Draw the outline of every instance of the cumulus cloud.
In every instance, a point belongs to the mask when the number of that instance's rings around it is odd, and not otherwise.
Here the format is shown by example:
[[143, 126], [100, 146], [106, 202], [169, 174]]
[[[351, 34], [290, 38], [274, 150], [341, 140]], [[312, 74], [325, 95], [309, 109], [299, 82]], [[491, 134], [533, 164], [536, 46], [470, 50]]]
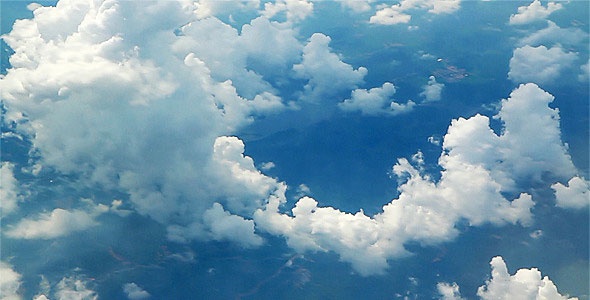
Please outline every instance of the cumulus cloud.
[[514, 25], [521, 25], [530, 23], [546, 19], [550, 14], [562, 8], [563, 8], [562, 4], [553, 2], [549, 2], [545, 8], [541, 3], [540, 0], [535, 0], [527, 6], [522, 6], [518, 8], [517, 14], [510, 15], [509, 24]]
[[392, 98], [395, 93], [396, 89], [394, 85], [386, 81], [381, 88], [380, 86], [369, 90], [363, 89], [356, 89], [351, 93], [351, 97], [338, 104], [340, 108], [345, 111], [359, 111], [365, 115], [396, 115], [402, 113], [411, 111], [416, 104], [410, 100], [405, 104], [396, 103]]
[[81, 279], [74, 277], [64, 277], [57, 285], [57, 290], [55, 293], [55, 299], [62, 300], [94, 300], [98, 299], [97, 293], [87, 287], [87, 282]]
[[437, 284], [437, 289], [441, 297], [440, 299], [443, 300], [461, 300], [463, 299], [460, 294], [459, 287], [456, 282], [451, 284], [442, 282]]
[[272, 18], [278, 14], [283, 13], [286, 15], [286, 19], [291, 22], [301, 21], [310, 15], [313, 11], [313, 4], [311, 1], [303, 0], [281, 0], [273, 2], [266, 2], [264, 5], [264, 9], [260, 14], [268, 18]]
[[224, 209], [219, 203], [215, 203], [209, 210], [205, 211], [203, 218], [206, 224], [210, 229], [212, 239], [221, 241], [226, 240], [235, 242], [240, 245], [247, 248], [260, 246], [263, 242], [262, 238], [254, 233], [254, 222], [251, 220], [247, 220], [240, 216], [232, 215]]
[[329, 46], [331, 39], [327, 36], [320, 33], [314, 33], [303, 50], [303, 59], [301, 63], [293, 66], [293, 69], [298, 77], [308, 80], [303, 97], [305, 101], [319, 102], [327, 98], [352, 89], [362, 83], [364, 77], [367, 73], [367, 68], [361, 67], [355, 70], [352, 66], [341, 61], [339, 55], [333, 52]]
[[445, 14], [452, 13], [458, 10], [460, 7], [461, 0], [403, 0], [399, 3], [391, 6], [383, 8], [377, 11], [370, 19], [370, 23], [373, 23], [385, 25], [391, 25], [401, 23], [408, 23], [411, 19], [411, 15], [406, 12], [413, 10], [427, 10], [428, 13], [437, 14]]
[[123, 287], [123, 289], [128, 299], [133, 300], [147, 299], [151, 296], [149, 293], [140, 287], [135, 283], [126, 283]]
[[82, 231], [99, 224], [95, 219], [98, 215], [108, 211], [110, 207], [100, 204], [86, 210], [80, 209], [71, 210], [71, 211], [59, 208], [54, 209], [52, 212], [42, 213], [33, 218], [22, 218], [16, 225], [10, 226], [6, 234], [9, 238], [32, 239], [50, 239], [64, 236], [77, 231]]
[[[443, 141], [443, 152], [438, 160], [442, 171], [440, 180], [434, 182], [429, 175], [421, 174], [421, 168], [412, 166], [406, 158], [399, 159], [393, 170], [394, 174], [405, 181], [398, 187], [399, 197], [383, 207], [383, 212], [372, 217], [365, 215], [362, 210], [353, 214], [341, 211], [331, 207], [321, 207], [315, 199], [305, 196], [297, 202], [290, 215], [280, 213], [279, 208], [285, 200], [280, 198], [271, 199], [264, 209], [258, 210], [254, 216], [257, 227], [272, 234], [284, 236], [289, 246], [300, 252], [311, 251], [334, 251], [345, 261], [351, 263], [354, 269], [363, 276], [383, 272], [387, 265], [387, 260], [409, 254], [403, 245], [409, 241], [415, 241], [427, 246], [451, 240], [458, 234], [455, 224], [458, 220], [466, 220], [473, 226], [489, 223], [501, 225], [506, 223], [528, 225], [532, 222], [531, 208], [535, 205], [530, 195], [523, 193], [512, 201], [503, 197], [502, 192], [514, 192], [523, 183], [543, 182], [542, 175], [554, 178], [569, 178], [576, 170], [560, 138], [559, 120], [557, 110], [547, 107], [554, 97], [533, 84], [519, 86], [509, 97], [501, 102], [501, 109], [497, 116], [504, 124], [503, 134], [497, 136], [490, 127], [488, 117], [477, 115], [468, 119], [453, 120]], [[415, 161], [421, 163], [419, 157]]]
[[419, 94], [424, 97], [427, 102], [435, 101], [439, 101], [441, 98], [442, 88], [443, 90], [444, 85], [443, 83], [439, 83], [437, 82], [435, 77], [434, 76], [430, 76], [427, 84], [423, 86], [423, 91]]
[[[168, 1], [141, 3], [129, 1], [61, 1], [54, 7], [40, 7], [35, 10], [33, 19], [19, 20], [4, 39], [15, 52], [9, 59], [12, 67], [0, 81], [2, 98], [7, 108], [6, 121], [17, 121], [17, 132], [30, 140], [37, 157], [36, 164], [68, 176], [81, 186], [92, 186], [129, 195], [123, 204], [168, 226], [183, 228], [187, 236], [208, 238], [202, 215], [217, 202], [233, 214], [251, 215], [281, 185], [275, 180], [264, 176], [255, 169], [251, 159], [243, 156], [243, 143], [235, 138], [220, 144], [218, 137], [233, 134], [251, 122], [255, 115], [275, 112], [285, 108], [272, 85], [263, 79], [264, 74], [272, 74], [273, 69], [291, 69], [291, 64], [301, 58], [302, 47], [294, 37], [295, 31], [288, 26], [260, 17], [245, 25], [241, 32], [213, 17], [200, 19], [195, 12], [203, 6], [192, 2]], [[58, 208], [31, 219], [25, 219], [12, 228], [13, 237], [48, 238], [95, 225], [92, 213], [83, 209], [66, 210]], [[278, 47], [265, 47], [259, 43], [267, 41]], [[63, 229], [71, 221], [75, 226]]]
[[509, 64], [510, 69], [508, 76], [511, 80], [518, 83], [527, 82], [534, 82], [540, 84], [552, 83], [559, 77], [563, 70], [571, 66], [573, 62], [577, 59], [577, 54], [573, 52], [566, 52], [559, 46], [555, 46], [549, 49], [543, 45], [536, 47], [527, 46], [515, 49]]
[[549, 45], [556, 44], [574, 46], [579, 44], [583, 41], [588, 38], [588, 34], [579, 28], [562, 28], [551, 21], [547, 21], [547, 27], [531, 34], [523, 38], [518, 42], [520, 46], [528, 45], [534, 47], [542, 45]]
[[22, 298], [19, 293], [19, 289], [22, 282], [21, 279], [22, 276], [20, 274], [13, 270], [12, 266], [6, 262], [0, 261], [0, 298], [4, 300], [18, 300]]
[[16, 179], [13, 172], [14, 165], [8, 162], [2, 162], [0, 166], [0, 174], [1, 178], [0, 187], [0, 202], [1, 218], [15, 211], [18, 207], [18, 202], [22, 200], [22, 196], [20, 194], [20, 188]]
[[514, 275], [509, 274], [505, 263], [501, 256], [497, 256], [492, 259], [490, 263], [492, 269], [491, 274], [491, 279], [487, 280], [485, 284], [478, 288], [477, 294], [482, 300], [501, 299], [533, 299], [537, 300], [552, 299], [568, 299], [573, 300], [578, 298], [569, 298], [559, 293], [554, 283], [546, 276], [542, 277], [541, 273], [537, 268], [525, 269], [518, 269]]
[[552, 185], [551, 188], [554, 190], [556, 199], [556, 206], [564, 208], [571, 208], [578, 209], [587, 207], [590, 203], [590, 184], [588, 181], [581, 177], [576, 176], [576, 177], [571, 178], [566, 186], [559, 182]]

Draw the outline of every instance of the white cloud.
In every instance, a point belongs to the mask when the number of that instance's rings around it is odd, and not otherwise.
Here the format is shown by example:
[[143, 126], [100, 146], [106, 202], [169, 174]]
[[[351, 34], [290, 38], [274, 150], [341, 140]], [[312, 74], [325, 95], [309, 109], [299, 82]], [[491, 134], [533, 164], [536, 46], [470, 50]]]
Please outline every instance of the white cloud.
[[505, 263], [501, 256], [497, 256], [492, 259], [490, 263], [492, 268], [491, 275], [491, 279], [486, 281], [486, 284], [478, 288], [477, 294], [482, 300], [524, 299], [537, 300], [578, 299], [576, 298], [569, 298], [558, 293], [557, 288], [554, 283], [550, 280], [548, 276], [542, 277], [541, 273], [537, 268], [525, 269], [518, 269], [514, 275], [509, 274]]
[[22, 201], [22, 196], [20, 194], [20, 188], [18, 183], [13, 173], [14, 165], [8, 162], [2, 162], [0, 166], [0, 174], [1, 178], [0, 187], [0, 202], [1, 218], [15, 211], [18, 207], [18, 202]]
[[87, 287], [87, 282], [77, 278], [73, 277], [64, 277], [57, 285], [57, 290], [55, 293], [55, 299], [60, 300], [95, 300], [99, 298], [96, 292], [88, 288]]
[[[285, 108], [274, 88], [262, 78], [274, 69], [291, 69], [291, 65], [301, 57], [302, 46], [294, 37], [297, 33], [287, 25], [258, 18], [242, 28], [242, 33], [213, 17], [199, 19], [196, 6], [191, 2], [169, 1], [139, 3], [131, 1], [94, 1], [82, 2], [60, 1], [56, 7], [42, 7], [35, 10], [33, 19], [19, 20], [4, 38], [15, 52], [9, 59], [13, 67], [0, 81], [2, 98], [7, 107], [7, 121], [18, 119], [17, 132], [31, 140], [34, 152], [41, 158], [35, 164], [78, 179], [80, 186], [96, 186], [105, 190], [127, 193], [130, 199], [111, 208], [118, 213], [126, 214], [117, 207], [129, 207], [168, 226], [179, 226], [188, 236], [207, 238], [209, 233], [200, 231], [204, 214], [216, 201], [231, 213], [248, 217], [282, 184], [257, 172], [251, 159], [243, 156], [243, 143], [235, 138], [226, 143], [216, 144], [219, 136], [234, 134], [252, 121], [252, 116], [276, 111]], [[58, 209], [23, 220], [12, 229], [13, 236], [48, 238], [95, 225], [92, 213], [84, 210]], [[64, 230], [64, 220], [72, 220], [76, 226]], [[44, 223], [46, 228], [33, 228]], [[215, 152], [227, 153], [231, 158]]]
[[358, 85], [363, 82], [363, 78], [367, 73], [367, 68], [361, 67], [355, 70], [352, 66], [343, 62], [337, 54], [332, 52], [329, 46], [331, 39], [327, 36], [320, 33], [314, 33], [303, 50], [303, 59], [301, 63], [293, 66], [293, 69], [299, 78], [309, 79], [305, 87], [305, 92], [302, 97], [306, 101], [318, 102], [342, 92], [354, 89]]
[[280, 198], [271, 199], [265, 210], [258, 210], [254, 216], [257, 227], [272, 234], [285, 236], [289, 246], [298, 251], [333, 251], [339, 254], [342, 260], [351, 263], [354, 269], [362, 275], [381, 273], [387, 266], [387, 260], [408, 254], [403, 244], [413, 240], [426, 245], [449, 241], [459, 233], [454, 226], [457, 221], [463, 219], [473, 226], [489, 223], [500, 225], [507, 223], [529, 225], [532, 221], [531, 209], [534, 204], [530, 195], [523, 193], [512, 201], [503, 197], [502, 192], [514, 192], [524, 183], [543, 182], [542, 175], [552, 178], [570, 178], [576, 170], [560, 138], [559, 119], [557, 110], [547, 107], [554, 97], [533, 84], [520, 85], [509, 97], [501, 102], [501, 109], [497, 117], [504, 123], [503, 134], [497, 136], [490, 127], [488, 117], [477, 115], [468, 119], [453, 120], [443, 141], [443, 152], [438, 160], [442, 170], [440, 181], [436, 182], [413, 166], [405, 159], [400, 159], [393, 169], [394, 174], [407, 180], [398, 187], [399, 197], [383, 207], [383, 212], [371, 217], [364, 214], [362, 210], [354, 214], [343, 212], [331, 207], [320, 207], [314, 199], [307, 197], [300, 198], [290, 215], [279, 213], [279, 207], [285, 200]]
[[514, 25], [519, 25], [531, 23], [537, 21], [544, 20], [552, 13], [562, 8], [562, 4], [553, 2], [549, 2], [545, 8], [539, 0], [535, 0], [527, 6], [522, 6], [518, 8], [518, 13], [511, 15], [509, 20], [509, 24]]
[[265, 162], [260, 165], [260, 169], [265, 171], [268, 170], [269, 170], [275, 167], [275, 164], [272, 162]]
[[410, 100], [405, 104], [396, 103], [392, 98], [395, 93], [396, 89], [394, 85], [388, 82], [385, 82], [382, 87], [377, 87], [369, 90], [363, 89], [356, 89], [352, 91], [350, 99], [347, 99], [337, 105], [344, 111], [359, 111], [365, 115], [396, 115], [402, 113], [411, 111], [416, 104]]
[[578, 80], [584, 82], [584, 81], [588, 81], [590, 77], [590, 58], [587, 63], [581, 66], [580, 69], [581, 73], [578, 76]]
[[264, 10], [259, 13], [264, 16], [270, 19], [280, 13], [286, 13], [286, 19], [291, 22], [295, 22], [303, 20], [307, 17], [312, 14], [313, 10], [313, 4], [311, 1], [303, 0], [281, 0], [274, 2], [266, 2], [264, 5]]
[[552, 185], [551, 188], [555, 191], [556, 203], [557, 207], [567, 208], [571, 208], [578, 209], [587, 207], [590, 203], [590, 183], [581, 177], [576, 176], [571, 178], [566, 186], [558, 182]]
[[461, 0], [402, 0], [399, 4], [395, 4], [389, 7], [386, 7], [379, 10], [370, 19], [370, 23], [373, 23], [385, 25], [391, 25], [401, 23], [408, 23], [411, 19], [411, 15], [407, 13], [407, 11], [416, 10], [422, 10], [427, 9], [427, 13], [438, 14], [445, 14], [452, 13], [458, 10], [460, 7]]
[[19, 288], [22, 283], [21, 279], [21, 275], [12, 269], [12, 266], [5, 262], [0, 261], [0, 298], [3, 300], [17, 300], [22, 299], [19, 293]]
[[251, 220], [247, 220], [240, 216], [233, 215], [223, 209], [223, 207], [218, 203], [214, 203], [212, 207], [204, 213], [203, 217], [205, 226], [209, 227], [211, 233], [212, 239], [220, 241], [226, 240], [235, 242], [244, 247], [248, 248], [260, 246], [263, 242], [262, 238], [254, 233], [254, 222]]
[[82, 231], [98, 224], [94, 219], [96, 214], [82, 210], [74, 210], [70, 211], [58, 208], [49, 213], [42, 213], [34, 218], [26, 218], [22, 219], [15, 225], [10, 227], [6, 234], [8, 237], [26, 239], [50, 239], [64, 236], [77, 231]]
[[442, 282], [437, 284], [437, 289], [439, 293], [441, 296], [440, 300], [460, 300], [465, 299], [460, 296], [459, 286], [455, 283], [450, 284], [448, 283], [444, 283]]
[[510, 68], [508, 76], [511, 80], [518, 83], [527, 82], [534, 82], [540, 84], [552, 83], [559, 77], [563, 70], [571, 66], [573, 62], [577, 59], [577, 54], [573, 52], [566, 52], [559, 46], [555, 46], [549, 49], [544, 46], [532, 47], [527, 45], [523, 47], [515, 49], [509, 64]]
[[123, 287], [123, 289], [128, 299], [134, 300], [145, 299], [149, 298], [151, 295], [146, 291], [140, 287], [135, 283], [126, 283]]
[[368, 11], [372, 8], [371, 7], [369, 3], [375, 1], [373, 0], [344, 0], [340, 1], [337, 1], [343, 6], [349, 8], [353, 11], [358, 13], [359, 12], [363, 12]]
[[547, 21], [547, 27], [531, 34], [518, 41], [520, 46], [528, 45], [533, 47], [543, 45], [550, 45], [555, 44], [575, 46], [579, 44], [583, 41], [588, 38], [588, 34], [578, 28], [561, 28], [552, 21]]
[[435, 77], [434, 76], [430, 76], [427, 84], [423, 86], [423, 91], [419, 94], [424, 97], [427, 102], [435, 101], [439, 101], [441, 98], [442, 88], [443, 90], [444, 85], [443, 83], [439, 83], [437, 82]]

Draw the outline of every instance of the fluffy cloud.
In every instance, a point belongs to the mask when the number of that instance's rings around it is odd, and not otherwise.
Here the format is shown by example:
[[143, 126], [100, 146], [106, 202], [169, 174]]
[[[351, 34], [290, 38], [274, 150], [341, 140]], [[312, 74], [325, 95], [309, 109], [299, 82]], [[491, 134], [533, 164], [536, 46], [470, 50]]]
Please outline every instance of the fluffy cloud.
[[[252, 160], [243, 156], [243, 143], [235, 138], [228, 141], [217, 137], [235, 133], [251, 122], [253, 116], [285, 108], [272, 85], [263, 79], [263, 74], [272, 74], [273, 68], [288, 69], [301, 55], [302, 47], [294, 37], [295, 33], [289, 26], [259, 18], [244, 26], [241, 33], [213, 17], [199, 19], [195, 12], [198, 8], [193, 2], [169, 1], [142, 3], [127, 1], [60, 1], [57, 6], [36, 8], [33, 19], [17, 21], [5, 40], [15, 52], [10, 58], [12, 67], [0, 81], [2, 96], [8, 110], [6, 121], [15, 121], [19, 132], [30, 140], [39, 159], [36, 163], [50, 170], [76, 178], [80, 186], [120, 192], [129, 195], [128, 204], [137, 211], [167, 225], [183, 228], [186, 236], [209, 238], [202, 216], [216, 201], [229, 211], [247, 216], [281, 185], [275, 180], [264, 176], [254, 168]], [[65, 210], [59, 208], [34, 218], [23, 220], [11, 229], [13, 237], [48, 238], [87, 228], [95, 224], [92, 213], [83, 209]], [[277, 47], [271, 49], [259, 44], [267, 40]], [[67, 222], [76, 225], [65, 230]]]
[[577, 59], [577, 54], [573, 52], [566, 52], [559, 46], [555, 46], [549, 49], [544, 46], [532, 47], [527, 45], [523, 47], [515, 49], [509, 64], [510, 68], [508, 76], [513, 82], [534, 82], [540, 84], [550, 83], [559, 77], [563, 70], [571, 66], [573, 62]]
[[340, 57], [330, 49], [329, 45], [331, 38], [320, 33], [314, 33], [303, 50], [303, 59], [301, 63], [293, 66], [293, 69], [298, 77], [309, 80], [305, 87], [305, 94], [302, 96], [305, 101], [313, 101], [318, 102], [327, 98], [352, 89], [363, 82], [363, 78], [367, 73], [367, 68], [361, 67], [355, 70], [352, 66], [341, 61]]
[[527, 6], [522, 6], [518, 8], [518, 13], [511, 15], [509, 20], [509, 24], [514, 25], [519, 25], [526, 24], [546, 19], [550, 14], [562, 8], [562, 4], [553, 2], [549, 2], [545, 8], [541, 3], [540, 0], [535, 0]]
[[561, 45], [578, 45], [588, 37], [588, 34], [578, 28], [561, 28], [552, 21], [547, 21], [548, 26], [525, 37], [518, 42], [520, 46], [528, 45], [534, 47], [542, 45], [560, 44]]
[[264, 5], [264, 10], [260, 13], [267, 18], [271, 18], [280, 13], [285, 13], [287, 20], [291, 22], [300, 21], [304, 19], [308, 16], [313, 12], [313, 4], [311, 1], [303, 0], [281, 0], [274, 2], [266, 2]]
[[340, 109], [347, 111], [359, 111], [366, 115], [394, 115], [406, 112], [411, 111], [416, 104], [410, 100], [405, 104], [400, 104], [392, 101], [392, 97], [395, 93], [396, 89], [394, 85], [388, 82], [385, 82], [382, 87], [373, 88], [369, 90], [363, 89], [355, 89], [351, 94], [351, 98], [345, 100], [339, 104]]
[[372, 217], [365, 215], [362, 210], [354, 214], [343, 212], [331, 207], [320, 207], [315, 199], [304, 197], [297, 202], [290, 215], [280, 213], [279, 208], [285, 199], [276, 197], [270, 200], [265, 209], [258, 210], [254, 216], [257, 227], [272, 234], [284, 236], [289, 246], [300, 252], [309, 251], [333, 251], [339, 254], [341, 259], [350, 263], [363, 276], [382, 272], [387, 266], [387, 260], [409, 254], [403, 245], [409, 241], [416, 241], [426, 246], [451, 240], [458, 234], [455, 224], [458, 220], [466, 220], [473, 226], [489, 223], [501, 225], [506, 223], [528, 225], [532, 222], [531, 208], [534, 204], [530, 195], [523, 193], [512, 201], [505, 198], [501, 192], [514, 192], [521, 185], [532, 182], [543, 182], [542, 175], [561, 179], [570, 177], [576, 170], [560, 138], [559, 120], [557, 110], [547, 107], [554, 97], [533, 84], [519, 86], [509, 97], [501, 102], [501, 109], [497, 116], [504, 124], [503, 134], [497, 136], [490, 127], [488, 117], [477, 115], [468, 119], [453, 120], [443, 141], [443, 152], [438, 161], [443, 171], [438, 183], [420, 172], [423, 160], [416, 158], [417, 168], [402, 157], [394, 167], [392, 172], [400, 178], [405, 178], [405, 182], [398, 187], [399, 197], [383, 207], [383, 212]]
[[221, 241], [222, 240], [227, 240], [235, 242], [246, 248], [260, 246], [263, 241], [261, 237], [257, 236], [254, 232], [254, 222], [251, 220], [247, 220], [242, 217], [236, 215], [232, 215], [224, 209], [219, 203], [215, 203], [209, 210], [205, 211], [203, 218], [206, 224], [210, 229], [212, 239]]
[[101, 204], [94, 206], [90, 206], [87, 210], [77, 209], [71, 211], [59, 208], [54, 209], [51, 213], [42, 213], [34, 218], [27, 218], [21, 219], [15, 226], [10, 226], [6, 234], [9, 238], [36, 239], [50, 239], [67, 235], [73, 232], [80, 231], [99, 224], [95, 219], [99, 215], [108, 211], [110, 207]]
[[583, 208], [587, 207], [590, 203], [590, 183], [583, 178], [577, 176], [570, 179], [567, 186], [566, 186], [558, 182], [550, 187], [555, 191], [556, 201], [556, 205], [560, 207], [567, 208]]
[[411, 15], [407, 13], [407, 11], [420, 9], [421, 10], [427, 9], [428, 13], [436, 14], [451, 13], [457, 11], [460, 7], [461, 0], [402, 0], [400, 3], [392, 5], [391, 7], [386, 7], [379, 10], [370, 19], [370, 23], [373, 23], [385, 25], [391, 25], [401, 23], [408, 23], [411, 19]]
[[18, 203], [21, 199], [20, 193], [20, 189], [17, 181], [13, 173], [13, 164], [7, 162], [3, 162], [0, 166], [0, 174], [1, 178], [0, 187], [0, 200], [1, 198], [0, 207], [1, 217], [5, 216], [17, 209]]
[[126, 283], [123, 287], [123, 289], [128, 299], [133, 300], [147, 299], [151, 296], [149, 293], [140, 287], [135, 283]]
[[83, 280], [73, 277], [66, 277], [61, 280], [57, 285], [57, 290], [55, 293], [55, 299], [62, 300], [94, 300], [98, 299], [97, 293], [87, 287], [87, 283]]
[[477, 294], [482, 300], [501, 299], [529, 299], [534, 300], [557, 299], [569, 299], [573, 300], [578, 298], [569, 298], [558, 293], [557, 286], [550, 280], [548, 276], [542, 277], [541, 273], [537, 268], [525, 269], [518, 269], [514, 275], [509, 274], [505, 263], [501, 256], [493, 258], [490, 263], [492, 268], [491, 275], [491, 279], [486, 281], [485, 285], [478, 288]]
[[12, 267], [7, 263], [0, 261], [0, 295], [1, 299], [6, 300], [17, 300], [22, 299], [18, 292], [21, 284], [21, 275], [12, 269]]
[[434, 76], [430, 76], [427, 84], [423, 86], [423, 91], [419, 94], [424, 97], [426, 102], [435, 101], [439, 101], [441, 98], [442, 88], [443, 90], [444, 85], [443, 83], [439, 83], [437, 82], [435, 77]]
[[460, 296], [459, 286], [455, 283], [451, 284], [445, 283], [438, 283], [437, 285], [437, 289], [439, 293], [441, 296], [441, 300], [460, 300], [464, 299]]

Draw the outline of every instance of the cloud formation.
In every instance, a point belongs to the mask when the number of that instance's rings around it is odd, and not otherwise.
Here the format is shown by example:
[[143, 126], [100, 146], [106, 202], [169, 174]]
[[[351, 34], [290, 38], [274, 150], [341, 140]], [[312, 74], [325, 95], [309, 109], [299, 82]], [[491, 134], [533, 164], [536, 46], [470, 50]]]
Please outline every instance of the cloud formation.
[[0, 187], [0, 208], [1, 214], [0, 219], [16, 210], [18, 207], [18, 202], [22, 200], [22, 196], [20, 194], [20, 188], [16, 179], [13, 173], [14, 165], [8, 162], [2, 162], [0, 166], [0, 174], [1, 178]]
[[559, 294], [556, 285], [546, 276], [542, 277], [541, 273], [537, 268], [525, 269], [518, 269], [514, 275], [509, 274], [505, 263], [501, 256], [493, 257], [490, 263], [492, 269], [491, 274], [491, 279], [486, 281], [485, 285], [478, 288], [477, 294], [482, 300], [501, 299], [532, 299], [536, 300], [553, 299], [564, 299], [577, 300], [577, 298], [572, 298]]
[[380, 86], [369, 90], [363, 89], [356, 89], [352, 91], [350, 99], [347, 99], [337, 105], [344, 111], [359, 111], [364, 115], [395, 115], [411, 111], [416, 104], [410, 100], [405, 104], [396, 103], [392, 98], [395, 93], [396, 89], [394, 85], [386, 81], [381, 88]]
[[311, 251], [335, 251], [341, 259], [350, 263], [356, 271], [363, 275], [382, 273], [387, 267], [387, 260], [409, 254], [403, 245], [409, 241], [415, 241], [427, 246], [451, 240], [458, 234], [455, 224], [458, 220], [465, 219], [473, 226], [489, 223], [497, 225], [519, 223], [526, 226], [532, 223], [531, 209], [534, 204], [530, 195], [523, 193], [512, 201], [503, 197], [502, 192], [514, 192], [524, 182], [543, 182], [542, 175], [560, 179], [568, 178], [577, 172], [561, 140], [557, 111], [547, 106], [554, 98], [534, 84], [520, 85], [509, 97], [501, 102], [501, 109], [497, 116], [504, 124], [503, 134], [497, 136], [490, 127], [488, 117], [477, 115], [468, 119], [453, 120], [443, 141], [443, 150], [438, 163], [443, 170], [438, 183], [420, 172], [421, 160], [416, 160], [417, 167], [402, 157], [393, 168], [394, 175], [407, 180], [398, 187], [399, 197], [383, 207], [383, 212], [372, 217], [365, 215], [362, 210], [353, 214], [341, 211], [331, 207], [320, 207], [315, 199], [305, 196], [297, 202], [290, 215], [280, 213], [279, 208], [284, 202], [283, 198], [272, 198], [264, 209], [258, 210], [254, 215], [256, 226], [272, 234], [284, 236], [289, 246], [300, 252]]
[[579, 28], [561, 28], [553, 22], [548, 20], [547, 23], [547, 27], [531, 34], [521, 39], [518, 44], [522, 46], [528, 45], [534, 47], [545, 45], [551, 45], [558, 44], [566, 46], [576, 46], [588, 38], [588, 34]]
[[515, 49], [509, 64], [510, 69], [508, 76], [512, 81], [517, 83], [530, 82], [541, 84], [549, 84], [554, 82], [561, 74], [564, 70], [570, 67], [577, 58], [577, 54], [573, 52], [566, 52], [559, 46], [548, 48], [542, 45], [537, 47], [532, 47], [527, 45], [523, 47]]
[[151, 295], [146, 291], [140, 287], [135, 283], [126, 283], [123, 287], [123, 289], [128, 299], [133, 300], [137, 300], [150, 298]]
[[563, 8], [562, 4], [553, 2], [549, 2], [545, 8], [541, 3], [540, 0], [534, 0], [527, 6], [522, 6], [518, 8], [518, 13], [511, 15], [509, 20], [509, 24], [514, 25], [520, 25], [527, 24], [538, 21], [544, 20], [552, 13], [562, 8]]
[[426, 102], [439, 101], [441, 98], [442, 89], [444, 88], [444, 84], [442, 83], [438, 83], [436, 80], [435, 76], [430, 76], [427, 84], [423, 86], [423, 90], [420, 94], [420, 96], [424, 97]]
[[442, 282], [437, 284], [437, 290], [441, 297], [441, 300], [460, 300], [465, 299], [460, 296], [459, 286], [455, 283], [450, 284]]
[[582, 177], [575, 176], [569, 180], [566, 186], [559, 182], [552, 185], [551, 188], [555, 191], [556, 203], [557, 207], [579, 209], [587, 207], [590, 203], [590, 183]]
[[21, 274], [20, 274], [13, 270], [11, 265], [3, 261], [0, 261], [0, 295], [3, 300], [18, 300], [22, 299], [19, 293], [19, 289], [21, 284]]
[[302, 97], [304, 101], [318, 102], [325, 101], [331, 97], [350, 90], [356, 87], [363, 82], [363, 78], [367, 73], [367, 69], [363, 67], [355, 69], [350, 65], [342, 61], [338, 55], [332, 51], [329, 45], [331, 38], [320, 33], [315, 33], [311, 37], [303, 49], [303, 57], [302, 62], [293, 66], [296, 75], [300, 78], [309, 80], [304, 87], [305, 91]]
[[445, 14], [452, 13], [458, 10], [460, 7], [461, 0], [403, 0], [389, 7], [385, 7], [377, 11], [370, 19], [370, 23], [385, 25], [392, 25], [402, 23], [408, 23], [412, 16], [407, 12], [413, 10], [427, 10], [428, 13], [437, 14]]

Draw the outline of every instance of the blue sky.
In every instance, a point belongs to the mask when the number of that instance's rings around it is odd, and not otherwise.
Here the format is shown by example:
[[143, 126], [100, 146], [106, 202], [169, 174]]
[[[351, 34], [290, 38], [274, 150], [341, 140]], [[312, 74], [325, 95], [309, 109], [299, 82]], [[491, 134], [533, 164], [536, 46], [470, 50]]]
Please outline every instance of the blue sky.
[[2, 175], [0, 299], [552, 299], [589, 299], [589, 51], [589, 4], [584, 1], [557, 2], [537, 1], [305, 1], [96, 1], [71, 0], [55, 2], [2, 1]]

